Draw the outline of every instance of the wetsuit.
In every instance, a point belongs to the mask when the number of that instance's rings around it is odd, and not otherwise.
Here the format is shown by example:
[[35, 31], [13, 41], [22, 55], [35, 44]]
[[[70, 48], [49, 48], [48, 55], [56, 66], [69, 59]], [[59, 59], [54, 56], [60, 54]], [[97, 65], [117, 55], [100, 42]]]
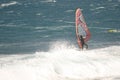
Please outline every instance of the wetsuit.
[[85, 43], [82, 35], [79, 36], [79, 37], [82, 44], [82, 49], [83, 49], [85, 45], [87, 50], [88, 46], [86, 43]]

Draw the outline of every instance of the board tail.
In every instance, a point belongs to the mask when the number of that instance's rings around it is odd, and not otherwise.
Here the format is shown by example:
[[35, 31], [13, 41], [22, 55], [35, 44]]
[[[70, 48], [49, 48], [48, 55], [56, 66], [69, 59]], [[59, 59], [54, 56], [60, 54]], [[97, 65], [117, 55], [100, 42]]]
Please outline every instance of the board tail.
[[82, 35], [84, 39], [85, 42], [87, 42], [90, 38], [91, 35], [86, 23], [83, 16], [80, 8], [79, 7], [76, 11], [76, 15], [75, 13], [76, 17], [75, 18], [76, 22], [75, 20], [76, 26], [76, 35], [79, 47], [81, 48], [82, 46], [82, 44], [79, 38], [79, 35]]

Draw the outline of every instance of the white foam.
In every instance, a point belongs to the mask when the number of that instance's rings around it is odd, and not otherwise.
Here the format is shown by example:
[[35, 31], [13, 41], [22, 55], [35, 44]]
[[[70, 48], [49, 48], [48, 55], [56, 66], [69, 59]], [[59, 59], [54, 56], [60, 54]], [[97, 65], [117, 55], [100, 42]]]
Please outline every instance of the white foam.
[[65, 12], [69, 13], [75, 11], [73, 10], [66, 10]]
[[116, 76], [120, 78], [120, 57], [119, 55], [120, 51], [120, 46], [112, 46], [104, 48], [98, 49], [81, 51], [78, 49], [73, 45], [63, 41], [59, 41], [52, 44], [50, 44], [50, 50], [47, 52], [36, 52], [35, 54], [27, 55], [19, 55], [9, 56], [2, 58], [0, 58], [0, 64], [2, 61], [3, 66], [0, 67], [0, 80], [77, 80], [75, 79], [81, 80], [86, 79], [84, 80], [93, 79], [100, 79], [102, 78], [104, 80], [113, 80]]
[[0, 5], [0, 7], [8, 7], [9, 6], [18, 4], [18, 2], [14, 1], [12, 1], [8, 3], [4, 3]]
[[101, 9], [105, 9], [105, 7], [101, 6], [99, 7], [98, 7], [90, 9], [92, 11], [100, 10]]
[[42, 0], [44, 1], [40, 1], [44, 3], [54, 2], [55, 4], [56, 0]]

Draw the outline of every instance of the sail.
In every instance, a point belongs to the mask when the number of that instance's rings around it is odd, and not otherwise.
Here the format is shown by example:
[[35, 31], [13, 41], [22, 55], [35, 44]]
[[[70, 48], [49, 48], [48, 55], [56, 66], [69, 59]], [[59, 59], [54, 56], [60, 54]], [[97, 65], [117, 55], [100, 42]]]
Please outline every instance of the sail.
[[79, 37], [79, 35], [82, 35], [84, 39], [85, 43], [86, 42], [90, 39], [90, 32], [85, 21], [81, 11], [79, 7], [76, 11], [76, 15], [75, 13], [76, 17], [76, 22], [75, 20], [76, 26], [76, 34], [79, 47], [81, 48], [81, 43]]

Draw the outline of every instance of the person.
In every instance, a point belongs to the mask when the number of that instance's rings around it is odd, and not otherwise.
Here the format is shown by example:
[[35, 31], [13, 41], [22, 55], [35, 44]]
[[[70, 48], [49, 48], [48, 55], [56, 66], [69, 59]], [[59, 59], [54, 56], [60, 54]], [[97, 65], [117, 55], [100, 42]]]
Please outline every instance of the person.
[[82, 35], [80, 35], [79, 38], [81, 42], [82, 46], [82, 49], [84, 49], [84, 46], [87, 50], [88, 46], [87, 44], [86, 44]]

